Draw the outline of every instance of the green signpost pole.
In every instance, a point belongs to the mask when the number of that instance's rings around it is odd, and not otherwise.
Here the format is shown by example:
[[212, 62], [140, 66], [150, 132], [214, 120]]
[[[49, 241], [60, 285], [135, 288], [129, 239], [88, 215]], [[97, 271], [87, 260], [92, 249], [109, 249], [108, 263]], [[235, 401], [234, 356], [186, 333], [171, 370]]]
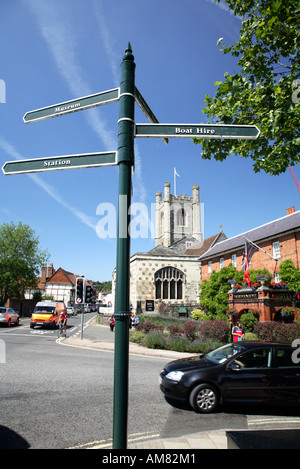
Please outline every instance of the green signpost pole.
[[113, 449], [127, 449], [128, 399], [129, 351], [129, 327], [130, 321], [129, 298], [130, 277], [129, 273], [130, 261], [130, 234], [128, 230], [129, 224], [129, 209], [131, 201], [131, 175], [134, 162], [134, 130], [135, 124], [134, 120], [135, 98], [135, 64], [130, 43], [129, 42], [121, 66], [120, 100], [119, 107], [118, 135], [119, 193], [116, 272], [115, 325], [114, 384], [113, 417]]

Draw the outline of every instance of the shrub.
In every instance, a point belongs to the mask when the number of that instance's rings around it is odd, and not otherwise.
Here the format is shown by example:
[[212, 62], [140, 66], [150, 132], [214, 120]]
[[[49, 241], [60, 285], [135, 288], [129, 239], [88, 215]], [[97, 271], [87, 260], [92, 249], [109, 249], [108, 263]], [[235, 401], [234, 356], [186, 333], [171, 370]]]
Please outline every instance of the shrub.
[[259, 321], [257, 317], [251, 312], [252, 313], [245, 313], [241, 316], [240, 321], [243, 328], [247, 331], [252, 332], [254, 327], [258, 322]]
[[295, 323], [291, 324], [284, 323], [278, 322], [272, 321], [274, 322], [260, 322], [255, 325], [253, 331], [257, 336], [260, 340], [273, 342], [290, 343], [295, 339], [300, 337], [300, 324]]
[[163, 327], [157, 325], [152, 323], [153, 322], [148, 321], [144, 321], [137, 325], [136, 330], [140, 331], [142, 330], [146, 332], [147, 333], [150, 331], [156, 330], [157, 331], [162, 331], [163, 329]]
[[195, 320], [202, 321], [207, 320], [208, 318], [205, 312], [199, 309], [194, 309], [191, 313], [190, 317]]
[[216, 320], [214, 321], [205, 321], [199, 325], [199, 335], [202, 340], [211, 340], [218, 341], [224, 343], [228, 342], [230, 330], [229, 325], [226, 321], [220, 320]]
[[198, 326], [195, 322], [188, 320], [189, 321], [185, 321], [183, 325], [183, 330], [185, 337], [191, 341], [194, 341], [198, 336], [198, 330], [199, 330]]
[[139, 331], [134, 329], [130, 329], [129, 334], [129, 339], [130, 341], [138, 344], [139, 345], [143, 345], [145, 336], [146, 335], [145, 331], [141, 330]]
[[165, 337], [160, 332], [153, 330], [151, 331], [145, 335], [142, 346], [143, 345], [149, 348], [158, 349], [162, 349], [162, 350], [167, 348], [166, 341]]
[[179, 336], [183, 334], [183, 329], [180, 325], [176, 324], [171, 324], [167, 326], [166, 329], [169, 333], [170, 337]]

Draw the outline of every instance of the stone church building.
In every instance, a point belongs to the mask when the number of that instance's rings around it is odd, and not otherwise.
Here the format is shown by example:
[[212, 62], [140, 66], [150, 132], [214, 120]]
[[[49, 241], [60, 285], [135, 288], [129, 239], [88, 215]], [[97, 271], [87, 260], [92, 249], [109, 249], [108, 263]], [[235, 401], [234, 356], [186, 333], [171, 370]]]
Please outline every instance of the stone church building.
[[[130, 265], [130, 299], [134, 311], [138, 312], [152, 309], [157, 310], [159, 303], [169, 304], [179, 306], [184, 305], [193, 308], [199, 303], [199, 288], [201, 276], [199, 256], [224, 237], [219, 234], [207, 240], [203, 240], [203, 221], [201, 217], [201, 206], [199, 198], [199, 185], [192, 185], [192, 196], [182, 195], [172, 195], [170, 191], [170, 182], [165, 182], [164, 187], [164, 194], [156, 192], [156, 224], [155, 247], [147, 253], [139, 252], [131, 256]], [[115, 290], [115, 270], [113, 276], [113, 299]]]

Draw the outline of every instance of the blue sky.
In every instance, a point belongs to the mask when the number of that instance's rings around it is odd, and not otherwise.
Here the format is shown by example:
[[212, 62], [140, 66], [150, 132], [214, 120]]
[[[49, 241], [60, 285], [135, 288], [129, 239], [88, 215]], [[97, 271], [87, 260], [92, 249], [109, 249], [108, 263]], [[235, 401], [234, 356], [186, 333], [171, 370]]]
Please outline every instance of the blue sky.
[[[213, 0], [131, 0], [50, 0], [0, 0], [1, 65], [0, 70], [0, 150], [1, 166], [7, 161], [22, 159], [117, 150], [118, 102], [30, 124], [23, 123], [23, 115], [28, 111], [118, 87], [121, 63], [127, 43], [131, 42], [136, 64], [136, 85], [161, 123], [191, 123], [206, 122], [202, 112], [205, 94], [214, 95], [214, 82], [223, 80], [224, 73], [238, 71], [236, 60], [220, 52], [216, 42], [221, 36], [227, 44], [236, 42], [241, 22], [222, 4], [217, 5]], [[60, 267], [93, 280], [109, 280], [116, 263], [116, 238], [100, 239], [95, 229], [103, 217], [97, 209], [101, 203], [117, 207], [118, 191], [118, 167], [107, 167], [9, 176], [0, 173], [0, 222], [28, 223], [39, 237], [41, 249], [48, 249], [54, 268]], [[294, 205], [298, 211], [300, 196], [290, 171], [280, 176], [271, 176], [264, 173], [255, 174], [250, 160], [232, 156], [225, 163], [201, 160], [201, 147], [186, 139], [170, 139], [167, 147], [159, 138], [135, 140], [135, 173], [133, 177], [133, 203], [144, 203], [150, 212], [157, 191], [163, 191], [164, 182], [170, 181], [172, 194], [174, 166], [181, 177], [176, 179], [177, 193], [192, 196], [192, 184], [200, 184], [200, 200], [204, 205], [204, 237], [218, 233], [220, 225], [229, 237], [286, 215], [286, 209]], [[149, 230], [149, 237], [132, 239], [131, 253], [148, 251], [155, 246]], [[136, 123], [144, 123], [148, 120], [136, 106]], [[297, 167], [293, 170], [300, 181], [300, 172]]]

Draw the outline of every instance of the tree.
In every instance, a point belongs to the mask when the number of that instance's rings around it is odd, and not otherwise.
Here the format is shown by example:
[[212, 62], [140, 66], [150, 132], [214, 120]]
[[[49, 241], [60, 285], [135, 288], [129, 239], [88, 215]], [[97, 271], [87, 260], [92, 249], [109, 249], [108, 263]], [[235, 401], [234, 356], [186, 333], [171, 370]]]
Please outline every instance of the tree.
[[225, 73], [224, 81], [215, 83], [217, 90], [214, 97], [205, 96], [206, 106], [203, 111], [207, 116], [210, 123], [239, 124], [256, 124], [262, 133], [257, 140], [227, 139], [194, 139], [194, 143], [202, 145], [202, 158], [222, 161], [233, 154], [254, 159], [254, 172], [264, 171], [273, 175], [277, 175], [300, 162], [300, 59], [300, 15], [299, 0], [224, 0], [231, 10], [242, 18], [239, 41], [230, 47], [223, 43], [223, 38], [219, 39], [220, 50], [226, 54], [229, 53], [238, 58], [239, 73], [231, 74]]
[[48, 260], [49, 255], [47, 251], [41, 251], [39, 248], [39, 241], [34, 232], [28, 225], [24, 225], [20, 222], [17, 226], [13, 222], [9, 223], [5, 223], [0, 226], [0, 304], [4, 305], [8, 298], [23, 298], [24, 292], [27, 288], [35, 288], [37, 285], [37, 277], [44, 262]]
[[200, 303], [202, 307], [206, 310], [208, 314], [213, 314], [224, 313], [228, 307], [228, 293], [231, 288], [230, 283], [229, 285], [228, 280], [233, 278], [237, 283], [242, 283], [243, 276], [243, 272], [237, 271], [235, 267], [231, 264], [230, 266], [224, 267], [218, 272], [213, 271], [210, 276], [210, 280], [204, 280], [201, 284], [201, 288]]
[[300, 270], [295, 267], [293, 262], [291, 259], [287, 259], [280, 264], [279, 271], [279, 276], [281, 281], [287, 283], [288, 286], [290, 290], [298, 291], [300, 288]]

